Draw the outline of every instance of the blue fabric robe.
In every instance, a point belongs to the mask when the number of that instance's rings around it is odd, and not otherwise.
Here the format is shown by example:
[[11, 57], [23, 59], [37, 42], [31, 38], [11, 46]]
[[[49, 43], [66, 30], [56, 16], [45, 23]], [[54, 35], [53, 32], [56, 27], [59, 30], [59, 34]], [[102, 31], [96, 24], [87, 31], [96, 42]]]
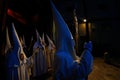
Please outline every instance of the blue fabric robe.
[[89, 74], [92, 70], [93, 64], [93, 58], [90, 51], [86, 49], [83, 51], [83, 54], [81, 58], [80, 63], [74, 62], [73, 58], [68, 54], [70, 53], [64, 52], [60, 52], [60, 51], [55, 54], [55, 68], [54, 66], [55, 70], [55, 80], [85, 80], [85, 79]]
[[14, 45], [13, 43], [13, 48], [9, 49], [12, 51], [8, 51], [7, 55], [6, 53], [6, 58], [7, 62], [6, 60], [7, 74], [7, 80], [19, 80], [18, 75], [18, 67], [20, 63], [19, 62], [18, 54], [19, 52], [20, 44], [18, 43], [21, 43], [17, 40], [19, 39], [16, 31], [13, 23], [12, 24], [12, 35], [13, 41]]
[[18, 77], [18, 72], [19, 60], [17, 54], [18, 53], [16, 48], [11, 51], [12, 52], [7, 53], [6, 57], [6, 61], [7, 73], [7, 80], [19, 80]]

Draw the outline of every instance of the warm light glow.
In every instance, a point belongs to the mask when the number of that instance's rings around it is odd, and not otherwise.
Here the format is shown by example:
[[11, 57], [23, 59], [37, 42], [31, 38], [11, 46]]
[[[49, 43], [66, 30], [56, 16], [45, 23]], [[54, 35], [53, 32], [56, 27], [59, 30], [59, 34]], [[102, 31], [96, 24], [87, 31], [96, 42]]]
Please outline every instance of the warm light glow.
[[80, 25], [79, 23], [79, 32], [80, 36], [85, 36], [86, 34], [86, 24], [85, 23], [81, 23]]
[[88, 20], [84, 19], [83, 18], [83, 22], [86, 22]]
[[[79, 36], [86, 36], [86, 23], [84, 22], [79, 24], [79, 29], [78, 27], [79, 31]], [[89, 21], [88, 25], [89, 31], [89, 35], [91, 38], [91, 23]]]

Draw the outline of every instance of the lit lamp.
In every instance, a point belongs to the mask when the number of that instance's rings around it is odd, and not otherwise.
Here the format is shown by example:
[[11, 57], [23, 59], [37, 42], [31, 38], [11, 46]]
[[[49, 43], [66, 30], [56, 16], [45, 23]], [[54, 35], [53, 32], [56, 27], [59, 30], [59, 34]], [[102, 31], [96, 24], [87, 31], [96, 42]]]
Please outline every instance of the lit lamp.
[[83, 21], [85, 23], [86, 27], [86, 39], [88, 42], [89, 38], [89, 33], [88, 22], [86, 18], [84, 18]]
[[86, 25], [87, 19], [85, 18], [81, 18], [81, 23], [79, 25], [79, 32], [80, 36], [86, 36]]
[[87, 22], [87, 20], [85, 19], [83, 19], [83, 22]]

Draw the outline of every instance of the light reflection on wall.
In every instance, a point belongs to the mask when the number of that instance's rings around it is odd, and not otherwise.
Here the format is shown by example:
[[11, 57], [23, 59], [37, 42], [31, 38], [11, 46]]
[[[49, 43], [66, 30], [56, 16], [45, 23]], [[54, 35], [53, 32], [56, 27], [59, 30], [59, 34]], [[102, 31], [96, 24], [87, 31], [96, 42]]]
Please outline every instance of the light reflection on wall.
[[[80, 23], [79, 26], [79, 36], [86, 36], [86, 23]], [[92, 35], [91, 31], [92, 25], [91, 23], [88, 23], [89, 33], [90, 39]]]
[[85, 23], [81, 23], [80, 25], [79, 23], [79, 35], [81, 36], [85, 36], [86, 34], [86, 28]]

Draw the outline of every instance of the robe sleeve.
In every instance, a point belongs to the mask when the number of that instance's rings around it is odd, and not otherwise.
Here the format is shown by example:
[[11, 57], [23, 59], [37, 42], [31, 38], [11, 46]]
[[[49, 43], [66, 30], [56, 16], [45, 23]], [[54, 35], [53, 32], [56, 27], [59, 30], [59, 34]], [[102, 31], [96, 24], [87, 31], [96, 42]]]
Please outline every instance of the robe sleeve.
[[78, 77], [83, 78], [87, 77], [92, 70], [93, 66], [93, 56], [91, 55], [91, 51], [90, 51], [86, 49], [83, 51], [83, 52], [80, 62], [81, 63], [74, 62], [73, 65], [73, 75], [77, 76]]

